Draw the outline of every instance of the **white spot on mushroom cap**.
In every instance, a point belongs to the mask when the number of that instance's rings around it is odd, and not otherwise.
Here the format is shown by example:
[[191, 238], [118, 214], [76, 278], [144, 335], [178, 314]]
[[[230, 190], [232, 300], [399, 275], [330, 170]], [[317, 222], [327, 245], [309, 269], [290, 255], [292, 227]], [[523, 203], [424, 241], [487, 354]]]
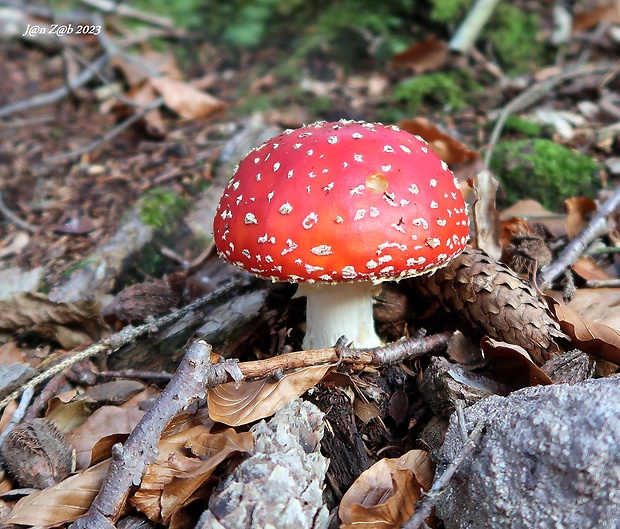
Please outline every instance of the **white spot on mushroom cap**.
[[286, 239], [287, 248], [283, 249], [281, 253], [282, 257], [283, 256], [293, 251], [298, 248], [298, 245], [294, 243], [291, 239]]
[[321, 256], [326, 256], [332, 254], [332, 247], [328, 245], [323, 244], [312, 248], [311, 251], [313, 254]]
[[352, 135], [353, 138], [355, 139], [359, 139], [363, 138], [363, 135], [358, 132], [354, 132]]
[[437, 181], [436, 179], [432, 179], [429, 181], [429, 185], [432, 187], [437, 187], [438, 182]]
[[305, 267], [307, 273], [310, 274], [316, 272], [325, 270], [323, 269], [325, 268], [318, 266], [313, 266], [309, 264], [306, 264]]
[[287, 202], [286, 202], [280, 206], [278, 210], [278, 212], [284, 215], [290, 214], [291, 213], [293, 209], [291, 204]]
[[353, 159], [357, 162], [361, 162], [363, 161], [363, 157], [362, 154], [354, 154]]
[[309, 156], [313, 155], [313, 152], [315, 152], [311, 149], [310, 148], [307, 152], [308, 157]]
[[327, 141], [331, 144], [336, 144], [338, 140], [337, 136], [330, 136]]
[[367, 187], [366, 186], [362, 184], [356, 187], [351, 189], [350, 192], [350, 194], [351, 196], [356, 195], [361, 195], [363, 190]]
[[313, 227], [318, 221], [318, 216], [315, 212], [311, 212], [306, 216], [302, 222], [302, 225], [304, 229], [309, 229]]
[[360, 220], [364, 218], [364, 217], [367, 212], [367, 210], [363, 209], [358, 209], [356, 212], [354, 219], [354, 221]]
[[422, 146], [421, 149], [422, 152], [426, 154], [427, 152], [428, 154], [428, 148], [424, 146]]
[[258, 220], [256, 219], [255, 215], [249, 212], [245, 214], [244, 222], [246, 225], [253, 224], [258, 224]]
[[407, 154], [409, 154], [411, 153], [411, 149], [410, 148], [406, 146], [401, 144], [400, 146], [399, 144], [400, 149]]
[[341, 274], [342, 272], [342, 277], [345, 279], [352, 279], [356, 278], [358, 274], [353, 266], [352, 267], [351, 265], [343, 267]]
[[293, 169], [289, 170], [287, 174], [287, 178], [291, 179], [294, 173]]
[[388, 165], [383, 165], [382, 168], [383, 171], [386, 172], [390, 171], [392, 167], [389, 163]]
[[380, 213], [379, 209], [373, 206], [370, 208], [369, 215], [370, 217], [375, 218], [375, 217], [379, 216]]
[[394, 151], [393, 147], [389, 145], [385, 145], [383, 148], [383, 151], [389, 153], [393, 153]]
[[432, 202], [431, 200], [430, 207], [432, 209], [438, 209], [438, 204], [434, 199]]
[[281, 164], [279, 162], [275, 162], [277, 163], [274, 163], [273, 167], [273, 171], [275, 172], [280, 168]]

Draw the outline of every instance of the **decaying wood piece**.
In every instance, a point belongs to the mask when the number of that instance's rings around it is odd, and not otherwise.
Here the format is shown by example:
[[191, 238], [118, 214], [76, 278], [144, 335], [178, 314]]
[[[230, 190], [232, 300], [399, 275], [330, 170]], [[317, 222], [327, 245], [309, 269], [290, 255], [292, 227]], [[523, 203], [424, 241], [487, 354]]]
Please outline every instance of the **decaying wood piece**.
[[466, 406], [471, 405], [476, 402], [492, 395], [499, 395], [504, 396], [510, 394], [510, 388], [486, 376], [469, 371], [457, 364], [453, 364], [440, 357], [432, 357], [428, 368], [424, 370], [423, 376], [419, 382], [418, 387], [426, 402], [434, 413], [447, 418], [456, 408], [458, 402], [462, 402]]
[[438, 270], [432, 275], [420, 276], [412, 280], [420, 292], [430, 299], [438, 300], [446, 310], [452, 312], [475, 329], [495, 339], [523, 347], [539, 365], [563, 352], [556, 340], [566, 337], [561, 331], [557, 322], [552, 319], [545, 303], [539, 299], [533, 287], [524, 281], [511, 269], [490, 257], [482, 251], [468, 246], [464, 252], [445, 267]]

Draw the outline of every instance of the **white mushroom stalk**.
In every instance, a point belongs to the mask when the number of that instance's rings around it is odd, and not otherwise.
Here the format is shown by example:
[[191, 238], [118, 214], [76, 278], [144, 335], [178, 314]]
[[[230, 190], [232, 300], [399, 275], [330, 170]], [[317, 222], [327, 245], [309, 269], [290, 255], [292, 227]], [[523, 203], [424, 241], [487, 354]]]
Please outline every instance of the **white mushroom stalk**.
[[365, 282], [344, 283], [332, 285], [300, 283], [296, 296], [306, 296], [307, 300], [306, 319], [306, 333], [303, 343], [303, 349], [307, 350], [333, 347], [339, 338], [344, 335], [349, 342], [353, 342], [358, 348], [369, 348], [381, 346], [382, 342], [375, 331], [373, 313], [373, 295], [380, 288], [371, 282]]

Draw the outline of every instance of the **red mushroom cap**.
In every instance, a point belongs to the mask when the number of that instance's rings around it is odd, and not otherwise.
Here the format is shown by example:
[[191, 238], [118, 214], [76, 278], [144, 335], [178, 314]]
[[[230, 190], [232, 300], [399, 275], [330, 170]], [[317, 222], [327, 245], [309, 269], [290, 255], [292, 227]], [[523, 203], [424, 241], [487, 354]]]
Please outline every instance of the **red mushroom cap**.
[[464, 249], [469, 233], [465, 202], [454, 177], [447, 165], [432, 151], [424, 140], [392, 126], [343, 120], [331, 123], [320, 122], [295, 130], [289, 130], [252, 150], [241, 163], [225, 190], [218, 206], [214, 223], [214, 238], [220, 255], [237, 266], [259, 276], [279, 281], [334, 283], [348, 281], [397, 279], [426, 273], [444, 265]]

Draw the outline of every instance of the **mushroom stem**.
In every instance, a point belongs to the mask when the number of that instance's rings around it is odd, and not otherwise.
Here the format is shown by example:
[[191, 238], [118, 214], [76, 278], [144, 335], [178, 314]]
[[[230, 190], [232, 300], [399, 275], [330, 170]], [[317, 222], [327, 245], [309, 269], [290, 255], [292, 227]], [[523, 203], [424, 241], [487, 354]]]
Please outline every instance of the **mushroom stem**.
[[307, 296], [306, 335], [303, 344], [304, 350], [332, 347], [342, 335], [354, 343], [356, 347], [367, 348], [381, 346], [382, 342], [375, 332], [373, 314], [373, 293], [376, 287], [372, 282], [368, 281], [363, 282], [332, 284], [315, 284], [301, 283], [295, 297]]

